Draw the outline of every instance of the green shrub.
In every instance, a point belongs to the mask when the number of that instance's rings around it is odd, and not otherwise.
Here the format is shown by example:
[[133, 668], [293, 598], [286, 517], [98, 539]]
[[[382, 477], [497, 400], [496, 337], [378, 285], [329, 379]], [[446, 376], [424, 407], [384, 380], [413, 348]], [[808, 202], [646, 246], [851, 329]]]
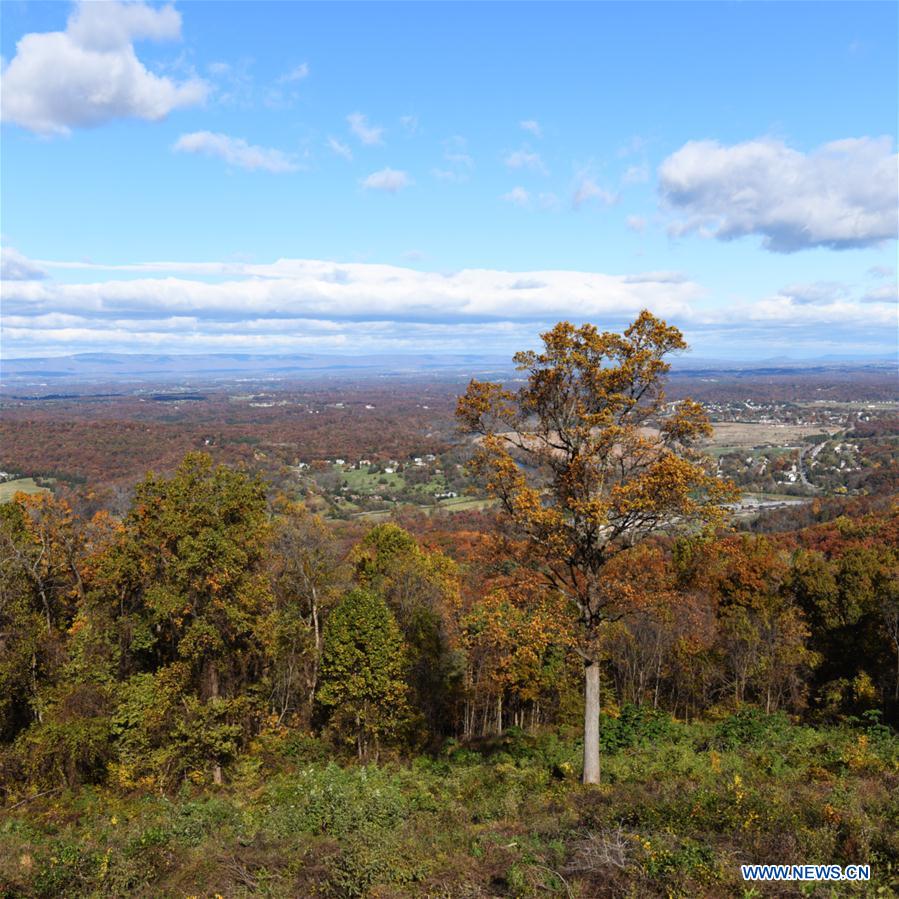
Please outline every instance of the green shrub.
[[747, 707], [735, 713], [717, 725], [714, 741], [715, 747], [719, 749], [734, 749], [740, 746], [755, 746], [768, 741], [776, 734], [781, 734], [790, 727], [789, 718], [782, 712], [767, 714], [756, 707]]
[[675, 725], [669, 713], [649, 706], [626, 704], [622, 708], [618, 717], [602, 714], [600, 722], [600, 740], [602, 752], [612, 753], [635, 746], [656, 743], [665, 739], [671, 735]]

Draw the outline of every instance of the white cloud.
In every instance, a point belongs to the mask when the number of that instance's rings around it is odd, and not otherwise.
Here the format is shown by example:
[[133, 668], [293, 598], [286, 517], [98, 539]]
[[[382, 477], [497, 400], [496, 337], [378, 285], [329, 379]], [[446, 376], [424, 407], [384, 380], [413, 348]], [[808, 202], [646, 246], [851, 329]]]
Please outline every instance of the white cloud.
[[532, 135], [538, 139], [542, 137], [542, 130], [540, 124], [535, 120], [524, 120], [519, 123], [521, 129], [532, 134]]
[[864, 303], [889, 303], [895, 307], [899, 300], [899, 284], [893, 282], [868, 290], [860, 301]]
[[695, 232], [726, 241], [749, 235], [760, 235], [765, 249], [787, 253], [814, 247], [845, 249], [870, 246], [896, 236], [899, 193], [899, 175], [891, 138], [862, 138], [833, 141], [808, 154], [790, 148], [780, 141], [765, 138], [725, 147], [715, 141], [691, 141], [665, 160], [659, 170], [661, 195], [669, 209], [684, 215], [669, 228], [674, 235]]
[[789, 299], [794, 303], [802, 305], [811, 304], [826, 304], [835, 302], [846, 298], [850, 294], [849, 286], [841, 282], [829, 281], [818, 281], [809, 283], [799, 283], [786, 286], [780, 291], [780, 295]]
[[86, 49], [104, 51], [122, 48], [140, 39], [163, 40], [176, 40], [180, 38], [181, 18], [171, 3], [158, 9], [141, 2], [130, 3], [112, 2], [83, 2], [77, 5], [67, 24], [67, 33], [73, 41]]
[[[34, 260], [33, 265], [63, 275], [69, 268], [79, 272], [78, 284], [58, 280], [2, 281], [3, 337], [6, 355], [30, 355], [40, 346], [64, 354], [74, 350], [173, 346], [185, 350], [253, 349], [273, 353], [299, 347], [320, 351], [339, 346], [351, 352], [449, 350], [474, 346], [502, 352], [532, 344], [541, 330], [559, 319], [586, 320], [617, 330], [644, 307], [684, 329], [690, 342], [708, 346], [710, 340], [735, 352], [770, 356], [774, 347], [793, 353], [805, 346], [824, 352], [848, 351], [850, 344], [868, 352], [888, 352], [896, 327], [895, 285], [873, 295], [848, 286], [795, 285], [759, 299], [747, 297], [711, 308], [704, 287], [680, 272], [650, 271], [620, 275], [570, 270], [507, 271], [473, 268], [446, 274], [398, 266], [282, 258], [268, 265], [234, 261], [183, 263], [162, 262], [110, 265]], [[128, 273], [128, 278], [103, 279], [114, 272]]]
[[369, 124], [366, 116], [357, 112], [347, 116], [347, 121], [353, 134], [365, 145], [378, 145], [383, 143], [383, 136], [384, 130], [382, 127]]
[[3, 297], [9, 315], [61, 313], [94, 316], [142, 314], [167, 315], [239, 315], [246, 318], [262, 316], [437, 318], [441, 320], [504, 316], [513, 319], [575, 312], [585, 315], [635, 311], [647, 304], [661, 312], [686, 314], [689, 301], [702, 293], [694, 281], [672, 279], [670, 273], [647, 273], [634, 277], [575, 271], [546, 271], [518, 272], [473, 268], [448, 274], [421, 271], [398, 266], [296, 259], [282, 259], [270, 264], [237, 263], [154, 263], [104, 266], [95, 264], [40, 262], [45, 268], [140, 273], [146, 277], [78, 283], [23, 281], [3, 284]]
[[629, 215], [626, 219], [626, 226], [631, 230], [638, 233], [642, 233], [646, 229], [647, 222], [644, 217], [637, 215]]
[[577, 181], [572, 198], [572, 204], [575, 209], [579, 209], [586, 204], [594, 202], [597, 204], [607, 206], [615, 204], [619, 199], [617, 195], [599, 186], [593, 178], [587, 175], [581, 175]]
[[276, 174], [295, 172], [300, 168], [294, 157], [276, 149], [252, 145], [240, 138], [235, 138], [225, 134], [203, 131], [183, 134], [173, 146], [174, 151], [193, 153], [220, 158], [229, 164], [252, 171], [261, 170]]
[[507, 154], [504, 160], [504, 164], [511, 169], [524, 169], [534, 171], [543, 174], [547, 174], [548, 172], [539, 154], [524, 148]]
[[16, 54], [2, 73], [2, 119], [43, 135], [68, 134], [72, 128], [97, 126], [119, 118], [161, 119], [174, 109], [201, 103], [208, 95], [209, 84], [195, 77], [181, 82], [151, 73], [136, 56], [132, 42], [139, 39], [172, 40], [180, 38], [181, 15], [170, 5], [156, 9], [141, 2], [125, 3], [107, 2], [84, 2], [75, 7], [64, 32], [28, 33], [17, 43]]
[[371, 174], [362, 180], [362, 186], [366, 189], [379, 190], [391, 193], [396, 193], [410, 186], [413, 182], [405, 171], [392, 169], [388, 167]]
[[278, 80], [279, 83], [291, 83], [303, 80], [309, 76], [310, 68], [307, 62], [303, 62], [292, 69], [283, 75]]
[[353, 155], [351, 148], [346, 144], [330, 135], [327, 140], [328, 147], [337, 155], [349, 161], [352, 161]]
[[419, 121], [417, 117], [413, 115], [405, 115], [400, 117], [400, 121], [401, 125], [408, 135], [413, 135], [417, 133], [419, 128]]
[[690, 280], [684, 273], [679, 271], [658, 270], [632, 274], [623, 276], [624, 282], [630, 284], [652, 283], [653, 284], [681, 284], [686, 283]]
[[0, 280], [20, 281], [31, 280], [39, 280], [46, 277], [46, 272], [31, 260], [11, 247], [3, 247], [0, 251]]
[[876, 265], [868, 269], [868, 273], [871, 277], [880, 278], [885, 278], [894, 276], [896, 273], [895, 267], [891, 266]]
[[530, 196], [527, 190], [520, 186], [516, 186], [507, 193], [501, 196], [501, 199], [514, 205], [521, 207], [525, 207], [529, 205], [530, 201]]

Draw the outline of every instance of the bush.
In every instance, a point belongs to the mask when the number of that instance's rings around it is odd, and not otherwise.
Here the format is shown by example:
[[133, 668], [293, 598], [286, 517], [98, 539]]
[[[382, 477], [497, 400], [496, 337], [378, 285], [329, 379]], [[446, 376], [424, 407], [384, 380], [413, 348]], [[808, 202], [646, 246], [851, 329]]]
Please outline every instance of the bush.
[[790, 727], [789, 719], [786, 714], [780, 711], [768, 715], [756, 707], [747, 707], [735, 713], [717, 725], [714, 740], [715, 747], [719, 749], [734, 749], [740, 746], [757, 746], [770, 740], [773, 735], [782, 733]]
[[627, 704], [622, 707], [619, 717], [614, 717], [603, 714], [600, 721], [600, 743], [603, 752], [612, 753], [638, 745], [646, 745], [664, 740], [672, 734], [674, 723], [669, 713], [649, 706]]

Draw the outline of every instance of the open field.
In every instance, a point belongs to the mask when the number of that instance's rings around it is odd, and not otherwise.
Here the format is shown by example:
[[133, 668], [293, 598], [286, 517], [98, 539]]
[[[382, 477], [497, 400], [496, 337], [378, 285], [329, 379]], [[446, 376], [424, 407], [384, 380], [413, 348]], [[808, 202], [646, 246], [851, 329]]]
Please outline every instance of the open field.
[[726, 447], [729, 451], [766, 445], [782, 446], [799, 444], [804, 438], [811, 435], [831, 433], [820, 425], [799, 425], [772, 423], [730, 422], [714, 423], [714, 435], [709, 445], [710, 449]]
[[406, 484], [405, 480], [401, 474], [396, 473], [372, 472], [369, 468], [364, 469], [354, 469], [337, 472], [341, 482], [345, 482], [353, 492], [368, 493], [379, 492], [385, 490], [393, 491], [405, 489]]
[[12, 499], [17, 492], [23, 492], [28, 494], [45, 493], [49, 493], [50, 489], [38, 485], [33, 478], [20, 478], [8, 482], [0, 483], [0, 503], [7, 502]]
[[398, 504], [390, 509], [358, 512], [354, 513], [354, 517], [360, 518], [376, 522], [389, 520], [393, 514], [398, 508], [415, 509], [428, 515], [438, 511], [447, 512], [482, 510], [495, 504], [495, 500], [466, 496], [450, 498], [431, 505]]

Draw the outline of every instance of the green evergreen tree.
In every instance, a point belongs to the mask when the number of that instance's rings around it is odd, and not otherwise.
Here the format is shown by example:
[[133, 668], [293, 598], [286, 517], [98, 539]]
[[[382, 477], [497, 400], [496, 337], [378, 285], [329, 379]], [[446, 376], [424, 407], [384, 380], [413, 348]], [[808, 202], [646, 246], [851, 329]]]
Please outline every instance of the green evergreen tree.
[[367, 759], [373, 748], [376, 761], [382, 741], [395, 739], [408, 715], [406, 673], [406, 647], [394, 616], [382, 598], [374, 592], [358, 589], [347, 594], [330, 615], [325, 630], [321, 672], [321, 688], [318, 694], [318, 702], [330, 712], [330, 720], [337, 731], [355, 742], [360, 761]]

